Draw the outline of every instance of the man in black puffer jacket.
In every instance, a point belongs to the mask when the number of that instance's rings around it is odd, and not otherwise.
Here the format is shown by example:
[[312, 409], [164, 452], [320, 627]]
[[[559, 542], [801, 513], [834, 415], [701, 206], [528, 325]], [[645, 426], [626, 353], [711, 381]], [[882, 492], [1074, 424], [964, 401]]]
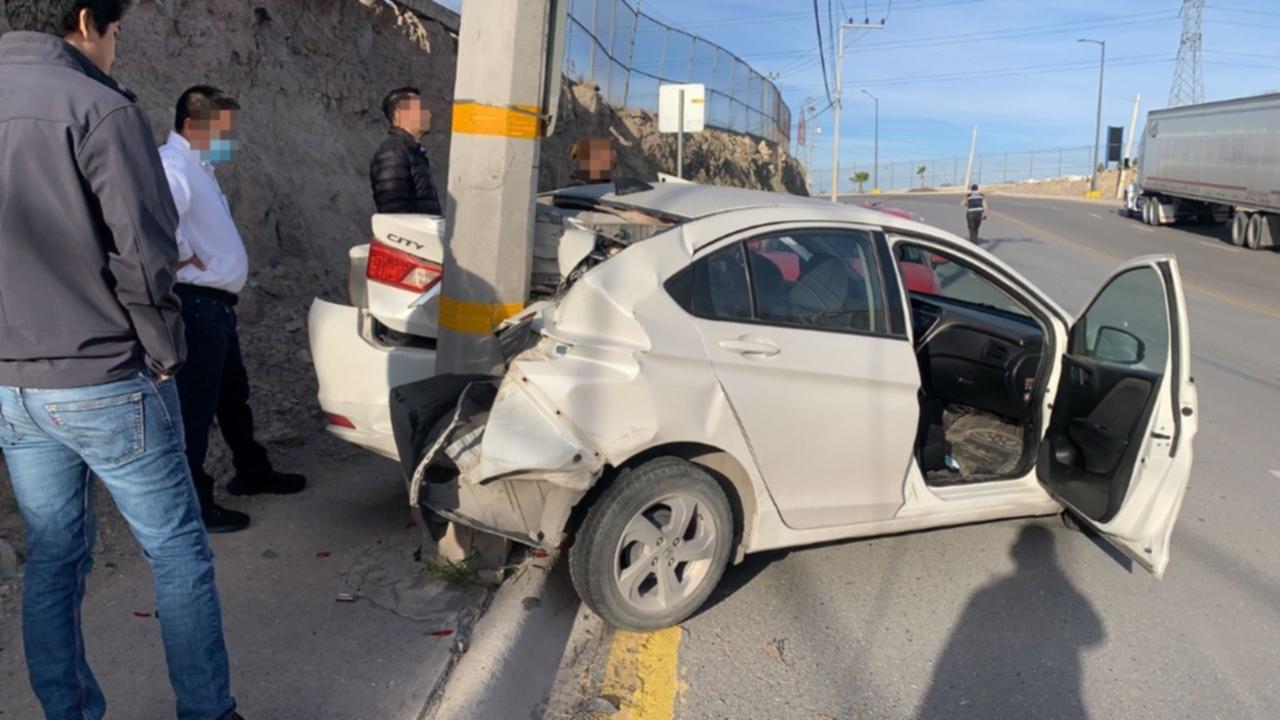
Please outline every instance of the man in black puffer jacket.
[[404, 87], [391, 91], [383, 101], [383, 111], [392, 126], [387, 137], [377, 151], [371, 163], [370, 176], [377, 213], [415, 213], [442, 215], [443, 211], [434, 187], [429, 160], [425, 149], [418, 139], [430, 131], [431, 113], [424, 103], [418, 88]]

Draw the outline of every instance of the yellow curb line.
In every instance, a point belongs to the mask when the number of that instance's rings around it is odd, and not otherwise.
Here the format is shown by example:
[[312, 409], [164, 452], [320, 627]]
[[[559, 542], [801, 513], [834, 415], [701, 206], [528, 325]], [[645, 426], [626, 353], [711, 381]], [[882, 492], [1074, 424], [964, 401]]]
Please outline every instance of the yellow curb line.
[[621, 701], [620, 711], [613, 715], [614, 720], [671, 720], [674, 715], [677, 688], [678, 653], [682, 632], [678, 626], [654, 632], [641, 634], [617, 630], [612, 641], [601, 693], [602, 697], [615, 698]]
[[[1191, 283], [1184, 280], [1183, 285], [1187, 290], [1196, 292], [1224, 303], [1234, 305], [1260, 314], [1273, 319], [1280, 319], [1280, 310], [1262, 305], [1240, 298], [1213, 290], [1195, 283]], [[1029, 231], [1053, 238], [1055, 240], [1081, 249], [1116, 262], [1123, 262], [1124, 259], [1070, 239], [1026, 222], [999, 211], [992, 211], [991, 214], [1020, 226]]]

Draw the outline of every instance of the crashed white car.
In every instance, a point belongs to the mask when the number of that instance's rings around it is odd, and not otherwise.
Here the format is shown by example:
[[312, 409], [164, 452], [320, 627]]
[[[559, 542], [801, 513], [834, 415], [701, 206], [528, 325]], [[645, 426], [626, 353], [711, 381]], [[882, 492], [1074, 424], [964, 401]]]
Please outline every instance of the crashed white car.
[[[567, 546], [574, 584], [586, 604], [615, 626], [639, 631], [678, 623], [704, 603], [729, 563], [763, 550], [997, 519], [1062, 512], [1093, 529], [1158, 577], [1168, 565], [1170, 536], [1188, 484], [1198, 417], [1196, 391], [1190, 376], [1187, 320], [1178, 265], [1172, 256], [1141, 257], [1119, 267], [1077, 319], [1001, 261], [955, 235], [883, 212], [782, 195], [693, 185], [663, 185], [623, 191], [607, 186], [576, 187], [542, 199], [552, 210], [614, 217], [627, 232], [600, 233], [596, 243], [621, 252], [591, 252], [548, 300], [500, 331], [509, 362], [501, 378], [430, 379], [416, 386], [436, 409], [417, 418], [410, 467], [422, 504], [449, 519], [547, 549]], [[925, 293], [906, 284], [902, 268], [919, 260], [937, 275]], [[322, 404], [340, 395], [323, 367], [337, 361], [316, 346]]]

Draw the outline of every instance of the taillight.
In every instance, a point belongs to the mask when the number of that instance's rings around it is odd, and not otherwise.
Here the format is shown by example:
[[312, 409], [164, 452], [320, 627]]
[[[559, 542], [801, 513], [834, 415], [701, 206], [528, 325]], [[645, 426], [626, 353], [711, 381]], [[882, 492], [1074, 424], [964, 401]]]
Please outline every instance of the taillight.
[[351, 429], [356, 429], [354, 422], [344, 416], [339, 415], [335, 413], [327, 413], [328, 424], [339, 427]]
[[370, 245], [366, 274], [368, 280], [419, 293], [424, 292], [440, 282], [442, 275], [441, 266], [400, 250], [388, 246], [375, 240]]

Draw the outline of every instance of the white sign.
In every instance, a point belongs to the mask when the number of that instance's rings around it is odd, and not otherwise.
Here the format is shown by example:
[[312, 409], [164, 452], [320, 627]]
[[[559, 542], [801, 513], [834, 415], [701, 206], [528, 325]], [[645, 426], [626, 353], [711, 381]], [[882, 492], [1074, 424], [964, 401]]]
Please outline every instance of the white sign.
[[[705, 85], [698, 83], [693, 84], [662, 84], [659, 89], [659, 131], [665, 133], [690, 132], [702, 132], [705, 127]], [[680, 122], [681, 91], [684, 97], [683, 110], [683, 129]]]

